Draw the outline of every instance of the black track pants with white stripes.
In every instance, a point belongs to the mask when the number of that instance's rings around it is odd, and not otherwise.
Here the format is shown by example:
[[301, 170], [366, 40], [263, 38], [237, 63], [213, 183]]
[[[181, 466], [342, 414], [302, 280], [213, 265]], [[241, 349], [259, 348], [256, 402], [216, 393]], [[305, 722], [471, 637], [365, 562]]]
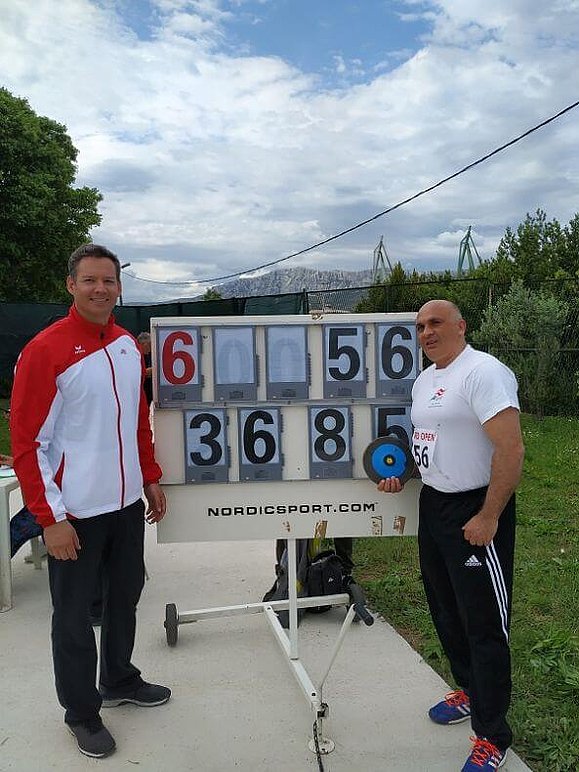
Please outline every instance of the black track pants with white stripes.
[[494, 540], [488, 547], [473, 546], [465, 540], [462, 528], [480, 509], [485, 498], [486, 488], [460, 493], [442, 493], [424, 485], [420, 497], [419, 546], [422, 577], [432, 618], [458, 686], [470, 694], [472, 726], [478, 736], [485, 737], [501, 749], [509, 747], [512, 741], [512, 733], [506, 719], [511, 693], [511, 666], [508, 639], [511, 606], [515, 533], [515, 497], [511, 498], [501, 516]]

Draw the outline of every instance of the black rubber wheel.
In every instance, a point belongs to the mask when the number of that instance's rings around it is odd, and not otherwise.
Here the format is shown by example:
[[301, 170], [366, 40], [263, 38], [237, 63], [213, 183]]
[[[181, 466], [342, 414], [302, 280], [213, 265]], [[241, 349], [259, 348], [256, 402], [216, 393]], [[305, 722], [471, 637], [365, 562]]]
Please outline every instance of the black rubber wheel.
[[178, 617], [177, 608], [174, 603], [166, 604], [166, 613], [164, 625], [166, 632], [167, 645], [171, 646], [175, 646], [178, 638]]

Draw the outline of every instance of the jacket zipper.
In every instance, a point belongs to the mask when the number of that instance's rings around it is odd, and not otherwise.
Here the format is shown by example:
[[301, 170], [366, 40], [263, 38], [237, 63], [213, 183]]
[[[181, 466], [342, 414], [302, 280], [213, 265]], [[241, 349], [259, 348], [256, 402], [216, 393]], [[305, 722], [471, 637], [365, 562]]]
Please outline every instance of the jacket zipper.
[[125, 480], [124, 463], [123, 446], [121, 430], [121, 407], [116, 384], [116, 379], [113, 361], [103, 341], [104, 337], [104, 332], [101, 332], [100, 335], [104, 353], [107, 357], [111, 371], [114, 395], [117, 406], [117, 432], [119, 447], [119, 460], [121, 475], [121, 496], [120, 509], [124, 509], [125, 495]]

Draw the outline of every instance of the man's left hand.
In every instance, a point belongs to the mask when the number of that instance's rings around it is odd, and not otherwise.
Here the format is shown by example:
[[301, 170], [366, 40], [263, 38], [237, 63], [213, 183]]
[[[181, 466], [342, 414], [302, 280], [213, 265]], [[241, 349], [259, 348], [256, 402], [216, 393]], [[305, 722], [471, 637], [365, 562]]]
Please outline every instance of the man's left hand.
[[498, 521], [496, 518], [487, 516], [482, 512], [479, 513], [473, 517], [463, 526], [464, 537], [472, 546], [488, 546], [495, 536], [498, 526]]
[[148, 506], [145, 517], [147, 522], [151, 524], [156, 523], [163, 519], [166, 513], [166, 499], [163, 491], [158, 483], [152, 483], [144, 486], [144, 493], [148, 503]]

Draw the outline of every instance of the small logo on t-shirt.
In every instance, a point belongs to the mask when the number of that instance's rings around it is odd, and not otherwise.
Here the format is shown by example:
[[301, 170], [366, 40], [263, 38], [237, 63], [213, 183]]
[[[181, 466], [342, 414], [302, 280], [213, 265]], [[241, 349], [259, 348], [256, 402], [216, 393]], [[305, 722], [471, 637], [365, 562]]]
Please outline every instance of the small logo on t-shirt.
[[82, 344], [80, 345], [75, 345], [74, 348], [74, 352], [77, 356], [78, 355], [86, 353], [86, 351]]
[[475, 555], [471, 555], [466, 561], [464, 564], [465, 567], [481, 567], [481, 563]]
[[439, 387], [434, 393], [430, 400], [431, 405], [434, 404], [439, 404], [441, 401], [446, 391], [446, 387]]

